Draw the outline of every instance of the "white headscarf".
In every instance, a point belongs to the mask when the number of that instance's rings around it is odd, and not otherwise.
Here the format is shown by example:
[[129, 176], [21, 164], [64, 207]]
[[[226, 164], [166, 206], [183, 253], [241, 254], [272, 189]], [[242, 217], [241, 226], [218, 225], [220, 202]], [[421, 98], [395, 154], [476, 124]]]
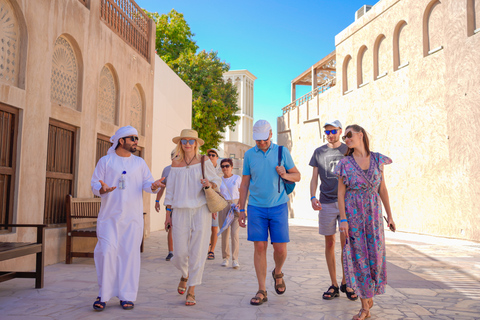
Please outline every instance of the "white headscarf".
[[118, 144], [118, 139], [133, 135], [138, 136], [138, 132], [134, 127], [130, 126], [126, 126], [118, 129], [115, 134], [110, 138], [110, 142], [114, 144], [108, 149], [107, 155], [108, 154], [114, 153], [116, 148]]

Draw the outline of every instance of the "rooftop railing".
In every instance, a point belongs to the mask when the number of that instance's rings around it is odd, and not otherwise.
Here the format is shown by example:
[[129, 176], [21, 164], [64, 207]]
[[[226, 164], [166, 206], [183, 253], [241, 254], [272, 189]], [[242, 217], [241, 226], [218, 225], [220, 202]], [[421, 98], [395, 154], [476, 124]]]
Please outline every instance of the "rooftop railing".
[[296, 109], [298, 107], [310, 100], [311, 100], [318, 95], [326, 91], [332, 87], [336, 85], [336, 79], [334, 78], [327, 82], [301, 97], [292, 102], [283, 108], [282, 107], [283, 114]]
[[101, 17], [108, 26], [128, 43], [144, 57], [148, 60], [149, 58], [149, 42], [150, 38], [149, 25], [149, 18], [141, 8], [132, 0], [101, 0]]

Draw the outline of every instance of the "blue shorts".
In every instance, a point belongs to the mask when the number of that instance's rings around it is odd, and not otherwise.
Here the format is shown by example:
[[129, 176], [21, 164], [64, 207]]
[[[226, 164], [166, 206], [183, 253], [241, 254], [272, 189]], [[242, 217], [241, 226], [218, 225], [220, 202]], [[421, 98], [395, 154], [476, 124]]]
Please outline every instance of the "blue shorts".
[[266, 208], [249, 205], [247, 209], [248, 219], [248, 241], [268, 241], [268, 234], [270, 231], [270, 238], [272, 243], [285, 243], [289, 242], [288, 213], [288, 202], [274, 207], [268, 207]]

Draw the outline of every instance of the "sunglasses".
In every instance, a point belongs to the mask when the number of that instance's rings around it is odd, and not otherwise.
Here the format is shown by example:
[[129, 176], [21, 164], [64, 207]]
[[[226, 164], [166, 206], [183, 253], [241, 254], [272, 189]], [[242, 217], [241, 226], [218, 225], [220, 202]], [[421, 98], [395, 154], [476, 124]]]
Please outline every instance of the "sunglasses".
[[221, 165], [222, 170], [224, 168], [228, 168], [231, 166], [228, 164], [226, 165]]
[[266, 142], [270, 139], [268, 138], [264, 140], [254, 140], [257, 142], [263, 142], [261, 141]]
[[195, 141], [195, 139], [190, 140], [184, 139], [182, 139], [181, 142], [183, 145], [186, 145], [187, 143], [191, 145], [194, 145]]
[[208, 157], [216, 157], [218, 156], [214, 153], [210, 153], [209, 152]]
[[124, 140], [129, 139], [133, 142], [137, 141], [140, 139], [136, 136], [126, 136], [128, 137], [123, 137]]
[[327, 136], [331, 134], [337, 134], [338, 130], [336, 129], [332, 129], [334, 130], [325, 130], [324, 132], [326, 136], [327, 134]]
[[348, 132], [344, 137], [343, 135], [342, 139], [344, 142], [347, 138], [350, 139], [354, 136], [353, 135], [352, 131]]

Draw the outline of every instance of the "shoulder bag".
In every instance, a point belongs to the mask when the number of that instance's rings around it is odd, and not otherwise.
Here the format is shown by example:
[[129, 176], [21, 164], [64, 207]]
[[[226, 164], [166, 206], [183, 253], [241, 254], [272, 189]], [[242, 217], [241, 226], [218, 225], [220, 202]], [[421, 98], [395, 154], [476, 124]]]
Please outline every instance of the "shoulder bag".
[[[207, 202], [207, 206], [210, 212], [214, 213], [223, 210], [228, 204], [228, 203], [221, 194], [210, 187], [204, 187], [203, 190], [204, 190]], [[205, 178], [205, 156], [201, 156], [201, 162], [202, 174], [204, 180]]]
[[[296, 184], [294, 182], [284, 179], [283, 178], [279, 176], [278, 185], [278, 193], [280, 193], [281, 192], [280, 187], [280, 181], [283, 180], [283, 181], [287, 195], [288, 195], [293, 192], [294, 189]], [[278, 151], [278, 166], [281, 166], [282, 155], [283, 151], [283, 146], [279, 146]]]

